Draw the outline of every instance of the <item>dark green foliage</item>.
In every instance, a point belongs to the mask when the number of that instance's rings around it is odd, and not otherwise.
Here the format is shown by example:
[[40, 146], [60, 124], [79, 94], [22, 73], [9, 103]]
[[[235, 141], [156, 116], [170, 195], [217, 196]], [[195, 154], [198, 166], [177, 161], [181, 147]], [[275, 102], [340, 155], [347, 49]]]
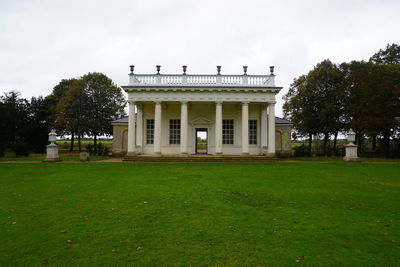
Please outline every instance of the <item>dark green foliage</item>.
[[86, 150], [90, 155], [107, 156], [110, 152], [110, 151], [109, 147], [105, 146], [102, 142], [101, 142], [94, 144], [90, 144], [86, 145]]
[[[295, 79], [284, 98], [285, 102], [283, 107], [285, 116], [294, 122], [297, 133], [301, 136], [309, 139], [309, 147], [307, 151], [311, 152], [312, 142], [312, 137], [316, 135], [323, 135], [323, 150], [316, 149], [313, 154], [318, 155], [340, 155], [342, 150], [337, 147], [337, 138], [340, 133], [345, 133], [350, 127], [354, 129], [360, 153], [363, 154], [363, 138], [373, 137], [372, 150], [376, 151], [375, 155], [381, 155], [392, 156], [400, 153], [400, 46], [393, 44], [387, 46], [385, 50], [381, 50], [370, 58], [370, 62], [359, 62], [343, 63], [338, 66], [327, 60], [320, 63], [307, 74]], [[390, 148], [390, 139], [397, 139], [398, 146]], [[332, 136], [334, 140], [332, 149], [328, 144]]]
[[22, 142], [16, 142], [13, 149], [17, 157], [22, 156], [28, 157], [30, 153], [29, 151], [30, 149], [29, 144]]
[[4, 142], [0, 142], [0, 157], [4, 157], [5, 153], [6, 145], [5, 146]]
[[294, 147], [294, 156], [297, 157], [305, 157], [310, 155], [311, 154], [308, 147], [303, 144], [302, 145]]
[[374, 63], [383, 64], [400, 64], [400, 46], [394, 43], [392, 44], [387, 44], [386, 48], [385, 49], [381, 49], [370, 58], [370, 62]]
[[[61, 83], [59, 90], [62, 88], [63, 93], [55, 108], [56, 111], [55, 124], [60, 133], [68, 133], [80, 136], [88, 135], [94, 137], [94, 143], [97, 144], [97, 136], [102, 135], [107, 135], [112, 133], [111, 121], [124, 115], [124, 108], [126, 103], [124, 97], [120, 88], [116, 85], [106, 75], [99, 73], [88, 73], [79, 79], [65, 80]], [[73, 142], [73, 138], [71, 138], [71, 143]]]

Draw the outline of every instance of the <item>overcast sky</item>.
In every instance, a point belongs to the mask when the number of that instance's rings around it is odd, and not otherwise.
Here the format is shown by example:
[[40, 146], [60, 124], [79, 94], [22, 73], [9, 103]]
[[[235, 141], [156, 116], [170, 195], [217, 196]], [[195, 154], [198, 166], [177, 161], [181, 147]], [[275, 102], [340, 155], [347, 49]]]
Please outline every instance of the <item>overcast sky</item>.
[[50, 94], [54, 86], [63, 78], [79, 77], [88, 72], [102, 72], [120, 86], [128, 83], [129, 64], [136, 65], [136, 73], [155, 73], [155, 65], [162, 65], [161, 73], [181, 73], [181, 65], [188, 65], [188, 73], [216, 74], [216, 65], [222, 65], [222, 74], [242, 74], [242, 65], [249, 65], [248, 74], [269, 74], [268, 66], [275, 65], [276, 84], [284, 87], [277, 97], [278, 102], [276, 113], [282, 115], [282, 95], [286, 93], [293, 78], [306, 73], [319, 62], [327, 58], [337, 63], [354, 60], [368, 60], [370, 56], [388, 43], [400, 43], [400, 1], [396, 0], [314, 0], [291, 1], [287, 0], [178, 0], [140, 0], [95, 0], [91, 1], [77, 0], [60, 1], [54, 0], [0, 0], [0, 93], [12, 90], [19, 90], [24, 98]]

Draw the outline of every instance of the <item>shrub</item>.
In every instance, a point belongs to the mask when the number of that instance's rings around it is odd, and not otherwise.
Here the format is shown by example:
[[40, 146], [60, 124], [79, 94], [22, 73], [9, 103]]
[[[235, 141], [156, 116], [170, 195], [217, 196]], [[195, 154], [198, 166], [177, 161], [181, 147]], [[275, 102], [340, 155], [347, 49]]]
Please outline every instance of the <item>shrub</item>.
[[5, 153], [4, 155], [5, 149], [5, 145], [4, 147], [1, 143], [0, 146], [0, 157], [4, 157]]
[[104, 156], [108, 156], [110, 152], [110, 148], [106, 146], [104, 148], [103, 154]]
[[298, 146], [294, 148], [294, 156], [297, 157], [304, 157], [309, 156], [309, 150], [307, 145], [306, 147], [303, 143], [301, 146]]
[[15, 154], [18, 158], [18, 156], [23, 156], [28, 157], [30, 153], [28, 144], [21, 142], [19, 142], [15, 144], [14, 149]]
[[86, 152], [90, 153], [88, 154], [91, 155], [95, 155], [93, 154], [94, 152], [94, 146], [92, 144], [88, 144], [87, 146], [86, 144]]
[[104, 150], [104, 146], [100, 141], [95, 147], [95, 155], [102, 155]]

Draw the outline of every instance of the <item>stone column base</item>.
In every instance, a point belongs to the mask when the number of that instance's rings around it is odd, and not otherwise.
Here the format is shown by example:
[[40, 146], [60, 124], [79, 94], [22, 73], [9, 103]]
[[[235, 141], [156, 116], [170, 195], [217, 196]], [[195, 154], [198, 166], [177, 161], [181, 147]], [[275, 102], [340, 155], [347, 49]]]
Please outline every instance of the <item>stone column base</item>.
[[239, 155], [244, 156], [249, 156], [249, 153], [247, 152], [243, 152]]
[[138, 155], [138, 153], [136, 152], [127, 152], [126, 156], [129, 157], [134, 157]]
[[190, 155], [186, 152], [181, 152], [180, 155], [182, 157], [187, 157]]
[[160, 152], [155, 152], [154, 151], [153, 156], [162, 156], [162, 153]]
[[221, 156], [224, 154], [221, 152], [216, 152], [212, 155], [217, 156]]
[[57, 145], [53, 143], [49, 145], [48, 144], [46, 151], [46, 157], [44, 161], [45, 162], [55, 162], [60, 161], [59, 155], [58, 152], [58, 145]]
[[345, 157], [347, 156], [343, 157], [343, 160], [349, 162], [359, 162], [360, 160], [357, 156], [356, 158], [352, 157]]
[[359, 159], [357, 153], [357, 146], [353, 144], [349, 144], [345, 146], [346, 154], [346, 156], [342, 159], [345, 161], [359, 161]]
[[273, 158], [277, 157], [276, 153], [266, 153], [265, 156], [268, 157]]

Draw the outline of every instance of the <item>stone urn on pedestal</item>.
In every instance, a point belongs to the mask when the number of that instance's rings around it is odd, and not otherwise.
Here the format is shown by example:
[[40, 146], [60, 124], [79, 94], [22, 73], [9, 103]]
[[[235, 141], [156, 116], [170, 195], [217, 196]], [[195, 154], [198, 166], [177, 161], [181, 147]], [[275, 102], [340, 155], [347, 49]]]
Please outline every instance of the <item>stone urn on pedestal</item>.
[[344, 161], [359, 161], [359, 159], [357, 153], [357, 145], [354, 144], [355, 140], [355, 133], [351, 128], [347, 134], [347, 141], [349, 142], [345, 147], [345, 154]]
[[49, 136], [49, 141], [50, 143], [51, 144], [47, 145], [46, 153], [47, 151], [46, 157], [44, 161], [47, 162], [55, 162], [60, 161], [58, 150], [58, 145], [54, 142], [56, 142], [56, 137], [57, 135], [55, 130], [54, 129], [50, 131]]

